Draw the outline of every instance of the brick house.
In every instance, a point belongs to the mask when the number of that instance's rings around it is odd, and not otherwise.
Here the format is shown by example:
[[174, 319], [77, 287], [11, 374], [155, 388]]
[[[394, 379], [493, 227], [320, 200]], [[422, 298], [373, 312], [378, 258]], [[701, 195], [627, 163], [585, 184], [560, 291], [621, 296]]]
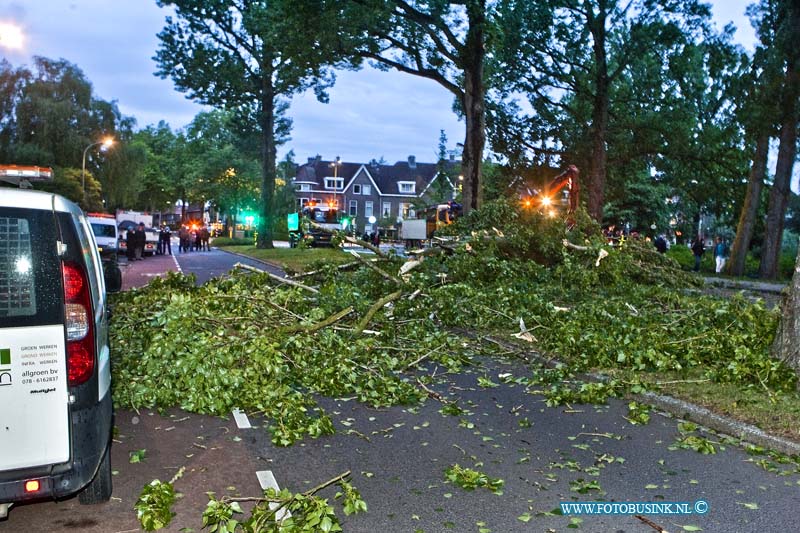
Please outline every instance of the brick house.
[[[455, 197], [455, 184], [453, 179], [439, 172], [437, 163], [417, 163], [415, 156], [409, 156], [407, 161], [401, 161], [391, 165], [381, 164], [373, 160], [368, 163], [335, 162], [317, 157], [309, 158], [307, 163], [299, 166], [294, 179], [294, 192], [298, 210], [313, 200], [317, 203], [340, 207], [341, 212], [352, 217], [356, 231], [360, 233], [377, 231], [378, 221], [398, 222], [403, 219], [415, 218], [415, 206], [444, 202]], [[457, 161], [446, 161], [447, 174], [457, 175]], [[390, 235], [393, 229], [391, 225], [382, 224]], [[375, 217], [376, 222], [370, 223], [370, 217]]]

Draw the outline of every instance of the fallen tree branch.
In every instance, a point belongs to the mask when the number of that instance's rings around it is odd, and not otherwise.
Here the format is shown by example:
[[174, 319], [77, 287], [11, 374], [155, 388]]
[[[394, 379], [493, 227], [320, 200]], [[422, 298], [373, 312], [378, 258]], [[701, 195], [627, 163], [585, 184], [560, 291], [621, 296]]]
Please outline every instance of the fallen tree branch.
[[293, 333], [302, 331], [308, 333], [313, 333], [342, 319], [353, 311], [353, 307], [351, 306], [330, 316], [324, 320], [308, 326], [306, 326], [299, 324], [282, 328], [282, 332], [287, 333]]
[[400, 285], [404, 284], [402, 280], [388, 273], [370, 262], [353, 250], [351, 250], [348, 252], [369, 268], [376, 272], [386, 279]]
[[[289, 503], [279, 498], [251, 497], [239, 497], [223, 496], [219, 501], [224, 503], [239, 502], [243, 503], [248, 502], [252, 502], [261, 503], [265, 502], [276, 503]], [[302, 493], [303, 496], [307, 497], [312, 496], [318, 492], [326, 488], [343, 480], [351, 475], [351, 471], [349, 470], [317, 486]]]
[[386, 258], [386, 254], [381, 251], [380, 248], [373, 245], [365, 241], [348, 236], [345, 236], [345, 241], [352, 244], [356, 244], [372, 251], [377, 255], [382, 258]]
[[409, 369], [417, 365], [428, 357], [442, 348], [446, 346], [446, 344], [442, 344], [442, 345], [430, 351], [404, 367], [404, 371]]
[[643, 516], [639, 515], [634, 515], [636, 518], [652, 528], [656, 531], [660, 533], [668, 533], [668, 531], [654, 522]]
[[[379, 256], [385, 258], [386, 256], [379, 248], [367, 242], [347, 235], [343, 235], [344, 241], [352, 244], [356, 244], [372, 251]], [[309, 221], [310, 226], [322, 232], [333, 236], [342, 235], [342, 231], [332, 230], [324, 227], [312, 221]]]
[[[330, 266], [325, 268], [311, 271], [303, 272], [297, 274], [291, 277], [294, 279], [298, 279], [313, 276], [320, 273], [330, 271]], [[335, 267], [335, 270], [340, 271], [344, 271], [349, 269], [360, 265], [362, 263], [355, 261], [343, 264]]]
[[579, 251], [589, 251], [593, 250], [590, 247], [578, 245], [572, 243], [566, 239], [563, 239], [562, 242], [563, 246], [572, 249]]
[[402, 295], [402, 291], [399, 290], [395, 292], [385, 296], [374, 303], [369, 309], [362, 319], [355, 328], [355, 334], [360, 335], [369, 323], [373, 317], [382, 307], [391, 302], [398, 299]]
[[312, 287], [300, 283], [287, 278], [283, 278], [264, 270], [241, 263], [237, 262], [233, 267], [236, 268], [250, 271], [265, 274], [272, 279], [281, 283], [285, 284], [306, 290], [315, 294], [319, 294], [318, 290]]
[[429, 388], [417, 378], [416, 381], [418, 385], [429, 397], [441, 402], [445, 404], [451, 403], [444, 398], [441, 394]]

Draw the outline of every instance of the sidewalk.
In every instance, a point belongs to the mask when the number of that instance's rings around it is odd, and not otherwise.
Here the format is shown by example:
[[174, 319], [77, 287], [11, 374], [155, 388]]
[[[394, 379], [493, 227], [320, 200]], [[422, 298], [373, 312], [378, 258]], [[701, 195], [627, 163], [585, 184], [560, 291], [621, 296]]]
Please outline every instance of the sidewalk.
[[122, 272], [122, 277], [123, 281], [122, 286], [123, 291], [145, 286], [150, 282], [152, 278], [167, 272], [179, 272], [179, 267], [174, 255], [154, 255], [146, 257], [139, 261], [130, 262], [124, 257], [119, 257], [119, 265]]

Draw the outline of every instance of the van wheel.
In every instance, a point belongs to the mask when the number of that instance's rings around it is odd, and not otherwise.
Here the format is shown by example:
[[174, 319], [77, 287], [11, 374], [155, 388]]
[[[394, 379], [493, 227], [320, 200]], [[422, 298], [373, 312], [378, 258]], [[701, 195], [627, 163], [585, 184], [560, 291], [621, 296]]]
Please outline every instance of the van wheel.
[[106, 449], [104, 455], [94, 479], [78, 494], [79, 504], [88, 505], [106, 502], [111, 498], [112, 492], [112, 477], [110, 461], [110, 444]]

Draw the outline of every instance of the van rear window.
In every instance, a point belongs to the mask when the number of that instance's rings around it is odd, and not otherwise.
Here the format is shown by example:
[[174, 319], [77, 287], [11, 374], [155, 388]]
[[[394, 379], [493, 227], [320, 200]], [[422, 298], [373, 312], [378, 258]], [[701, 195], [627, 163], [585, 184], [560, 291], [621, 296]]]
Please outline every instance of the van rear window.
[[56, 248], [57, 234], [56, 225], [52, 212], [14, 208], [0, 208], [0, 313], [4, 326], [29, 326], [59, 323], [61, 303], [63, 299], [60, 264]]
[[117, 238], [117, 230], [115, 225], [112, 220], [112, 224], [106, 224], [94, 222], [91, 223], [91, 227], [96, 237], [106, 237]]

